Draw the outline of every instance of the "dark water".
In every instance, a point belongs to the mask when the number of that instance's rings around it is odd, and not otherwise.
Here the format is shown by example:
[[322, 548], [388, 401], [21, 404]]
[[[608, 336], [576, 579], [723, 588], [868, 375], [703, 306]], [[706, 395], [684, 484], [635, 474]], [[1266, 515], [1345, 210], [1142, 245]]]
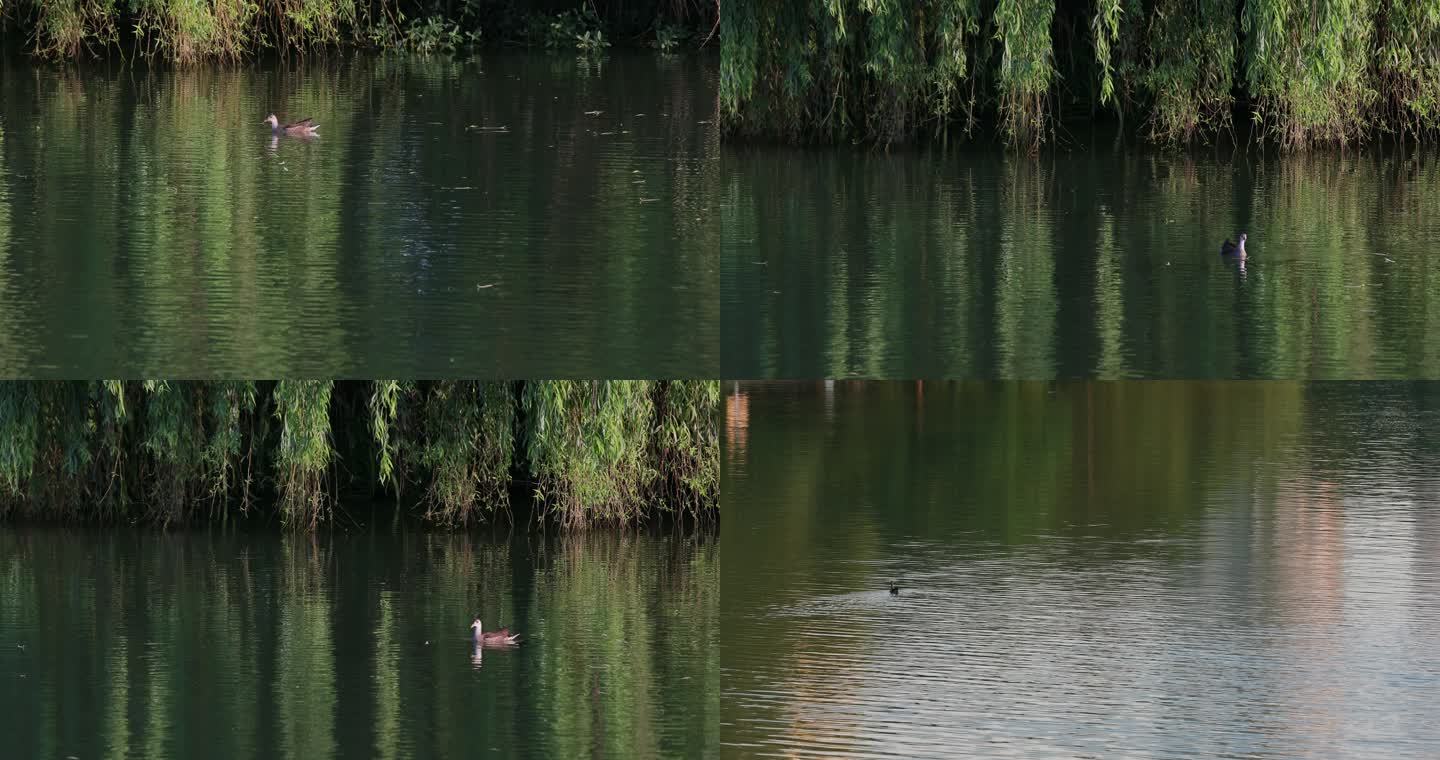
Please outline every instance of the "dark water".
[[[21, 532], [0, 530], [0, 727], [5, 757], [405, 758], [410, 757], [715, 757], [719, 738], [718, 557], [715, 542], [597, 533], [558, 543], [496, 541], [452, 536], [367, 536], [316, 540], [297, 537]], [[518, 649], [473, 651], [467, 627], [476, 612], [490, 628], [500, 622], [530, 639]]]
[[[1440, 417], [1440, 384], [1149, 383], [949, 385], [839, 384], [727, 386], [723, 595], [721, 603], [722, 755], [810, 757], [1438, 757], [1440, 749]], [[897, 597], [887, 593], [892, 578], [904, 586]]]
[[[977, 151], [883, 153], [854, 150], [725, 149], [721, 294], [724, 376], [735, 378], [1214, 378], [1440, 378], [1440, 255], [1440, 166], [1435, 153], [1331, 153], [1284, 158], [1237, 155], [1180, 155], [1075, 141], [1074, 150], [1037, 158], [1009, 155], [992, 145]], [[1245, 267], [1219, 256], [1220, 243], [1242, 230], [1249, 234]]]
[[[0, 72], [0, 376], [87, 378], [155, 374], [194, 376], [691, 377], [718, 373], [718, 135], [713, 125], [718, 61], [714, 55], [613, 54], [598, 62], [557, 55], [497, 51], [462, 60], [443, 57], [311, 57], [302, 65], [266, 64], [182, 71], [38, 66], [9, 62]], [[316, 142], [272, 138], [262, 121], [272, 110], [283, 119], [315, 118], [321, 125]]]

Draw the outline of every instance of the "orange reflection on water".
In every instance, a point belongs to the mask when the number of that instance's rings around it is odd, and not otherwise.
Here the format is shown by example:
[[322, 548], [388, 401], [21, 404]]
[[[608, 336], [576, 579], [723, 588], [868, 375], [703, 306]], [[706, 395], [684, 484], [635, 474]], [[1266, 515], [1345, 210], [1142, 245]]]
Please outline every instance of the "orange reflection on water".
[[1309, 744], [1313, 750], [1336, 746], [1344, 740], [1339, 731], [1346, 698], [1343, 685], [1317, 675], [1342, 671], [1344, 655], [1336, 629], [1344, 624], [1344, 567], [1343, 501], [1337, 484], [1320, 478], [1291, 480], [1280, 484], [1276, 499], [1275, 544], [1276, 578], [1282, 591], [1273, 597], [1286, 627], [1302, 633], [1278, 639], [1280, 645], [1293, 651], [1287, 661], [1310, 665], [1293, 673], [1293, 689], [1284, 711], [1289, 716], [1286, 722], [1294, 728], [1287, 740]]
[[726, 440], [730, 455], [743, 458], [748, 430], [749, 412], [749, 395], [736, 384], [733, 393], [726, 396]]

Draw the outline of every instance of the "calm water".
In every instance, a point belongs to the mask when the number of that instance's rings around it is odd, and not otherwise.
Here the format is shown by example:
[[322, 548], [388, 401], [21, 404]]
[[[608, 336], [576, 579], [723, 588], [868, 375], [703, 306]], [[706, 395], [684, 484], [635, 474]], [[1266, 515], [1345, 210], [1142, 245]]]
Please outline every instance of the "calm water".
[[[0, 376], [88, 378], [121, 375], [357, 376], [650, 377], [714, 376], [718, 371], [718, 135], [714, 127], [717, 57], [614, 53], [597, 64], [567, 55], [489, 52], [473, 58], [353, 57], [179, 72], [5, 64], [0, 73]], [[321, 124], [319, 140], [273, 139], [261, 121], [272, 111], [289, 121], [311, 116]]]
[[[903, 383], [727, 387], [724, 558], [721, 608], [722, 756], [814, 757], [1054, 756], [1063, 757], [1440, 757], [1440, 432], [1440, 384], [1149, 383], [944, 385]], [[904, 585], [898, 597], [886, 590], [892, 578]]]
[[[715, 542], [599, 533], [551, 544], [444, 536], [372, 536], [324, 539], [234, 536], [20, 532], [7, 528], [0, 532], [0, 726], [7, 757], [405, 758], [410, 757], [715, 757], [719, 742], [718, 559]], [[477, 611], [488, 628], [501, 623], [530, 637], [519, 649], [473, 651], [466, 626]]]
[[[1179, 155], [1076, 141], [1074, 150], [1036, 159], [998, 150], [896, 153], [833, 150], [725, 149], [723, 160], [721, 299], [724, 376], [735, 378], [1266, 378], [1440, 378], [1440, 255], [1440, 163], [1435, 155], [1333, 154], [1262, 160], [1257, 156]], [[1219, 256], [1220, 243], [1243, 229], [1250, 235], [1245, 268]]]

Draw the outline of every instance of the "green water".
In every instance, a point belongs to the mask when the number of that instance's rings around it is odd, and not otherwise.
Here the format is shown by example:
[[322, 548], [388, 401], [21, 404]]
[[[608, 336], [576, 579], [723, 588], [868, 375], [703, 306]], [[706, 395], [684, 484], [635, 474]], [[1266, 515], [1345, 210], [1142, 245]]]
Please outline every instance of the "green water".
[[[0, 376], [87, 378], [120, 376], [367, 377], [714, 377], [718, 371], [718, 136], [714, 126], [717, 57], [616, 52], [601, 59], [496, 50], [469, 57], [307, 56], [302, 63], [263, 62], [239, 67], [48, 66], [8, 60], [0, 71]], [[312, 117], [320, 124], [319, 140], [274, 139], [262, 121], [272, 111], [284, 121]]]
[[[723, 372], [729, 378], [1047, 379], [1440, 378], [1440, 257], [1433, 255], [1440, 232], [1440, 173], [1434, 150], [1327, 152], [1279, 157], [1259, 151], [1167, 153], [1076, 134], [1059, 150], [1034, 157], [985, 148], [899, 152], [726, 147], [723, 156], [721, 284]], [[1219, 246], [1242, 230], [1249, 235], [1245, 262], [1222, 258]]]
[[[564, 540], [381, 534], [327, 538], [6, 530], [0, 532], [0, 730], [7, 757], [401, 758], [406, 757], [714, 757], [719, 737], [718, 556], [714, 540], [597, 532]], [[467, 626], [478, 613], [488, 629], [503, 625], [527, 638], [519, 648], [474, 651]]]
[[1152, 383], [987, 384], [813, 382], [727, 385], [721, 621], [722, 757], [1434, 757], [1440, 753], [1440, 637], [1440, 384]]

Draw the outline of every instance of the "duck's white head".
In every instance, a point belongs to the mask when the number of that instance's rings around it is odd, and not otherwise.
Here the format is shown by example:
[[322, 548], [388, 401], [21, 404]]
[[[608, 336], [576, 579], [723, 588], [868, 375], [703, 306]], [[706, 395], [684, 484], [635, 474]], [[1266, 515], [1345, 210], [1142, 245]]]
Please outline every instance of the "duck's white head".
[[267, 124], [273, 128], [278, 128], [279, 125], [277, 117], [273, 114], [270, 114], [263, 123]]

